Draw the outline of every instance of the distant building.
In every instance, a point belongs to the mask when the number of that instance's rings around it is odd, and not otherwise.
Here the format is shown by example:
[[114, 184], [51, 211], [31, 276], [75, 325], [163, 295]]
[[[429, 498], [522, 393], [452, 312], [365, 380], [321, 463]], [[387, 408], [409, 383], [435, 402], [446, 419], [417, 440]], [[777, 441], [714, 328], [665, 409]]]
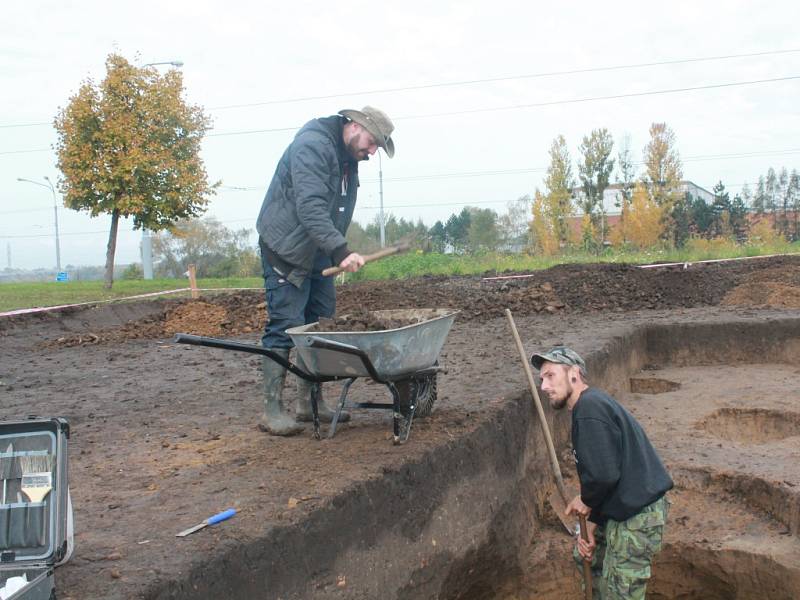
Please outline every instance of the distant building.
[[[606, 213], [610, 213], [619, 212], [622, 201], [622, 184], [611, 184], [604, 190], [603, 205]], [[705, 189], [690, 181], [680, 181], [678, 191], [691, 194], [695, 198], [702, 198], [707, 204], [713, 204], [715, 197], [713, 193]], [[580, 208], [581, 202], [585, 195], [582, 186], [573, 187], [573, 194], [576, 200], [576, 205]]]

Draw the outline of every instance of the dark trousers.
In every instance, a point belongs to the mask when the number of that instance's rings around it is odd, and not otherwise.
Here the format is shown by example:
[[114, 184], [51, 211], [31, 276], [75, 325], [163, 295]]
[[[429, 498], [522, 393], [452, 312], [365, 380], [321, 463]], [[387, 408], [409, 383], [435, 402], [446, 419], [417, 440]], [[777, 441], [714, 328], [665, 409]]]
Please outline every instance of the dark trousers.
[[296, 287], [270, 265], [262, 249], [261, 256], [264, 277], [268, 318], [262, 338], [262, 346], [266, 348], [279, 348], [288, 349], [293, 347], [293, 343], [286, 333], [286, 329], [318, 321], [321, 316], [331, 318], [335, 315], [336, 297], [333, 277], [323, 277], [320, 271], [331, 266], [331, 259], [319, 250], [316, 255], [311, 275], [305, 279], [300, 288]]

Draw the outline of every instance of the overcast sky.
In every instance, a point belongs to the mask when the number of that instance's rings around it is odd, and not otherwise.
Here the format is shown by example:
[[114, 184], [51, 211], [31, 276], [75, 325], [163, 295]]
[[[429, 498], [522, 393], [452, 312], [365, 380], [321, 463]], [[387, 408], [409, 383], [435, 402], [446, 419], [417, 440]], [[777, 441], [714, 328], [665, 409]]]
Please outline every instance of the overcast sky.
[[[16, 180], [57, 181], [52, 118], [87, 77], [102, 80], [106, 56], [113, 51], [139, 63], [182, 60], [187, 101], [204, 107], [215, 123], [202, 149], [210, 180], [223, 182], [207, 213], [231, 228], [253, 228], [263, 195], [279, 157], [293, 136], [292, 130], [234, 134], [254, 130], [295, 128], [314, 117], [371, 104], [385, 110], [395, 122], [396, 156], [383, 161], [385, 211], [407, 219], [421, 219], [429, 226], [468, 205], [504, 212], [507, 203], [541, 186], [552, 138], [563, 133], [576, 161], [581, 138], [595, 128], [606, 127], [617, 141], [629, 134], [634, 157], [640, 161], [652, 121], [665, 121], [676, 133], [686, 178], [709, 190], [720, 179], [735, 193], [772, 167], [800, 168], [800, 79], [631, 97], [639, 93], [800, 76], [800, 2], [580, 2], [545, 3], [462, 0], [458, 2], [213, 2], [204, 0], [163, 2], [7, 2], [0, 27], [0, 266], [22, 268], [55, 266], [53, 202], [49, 189]], [[59, 209], [62, 265], [102, 265], [108, 233], [108, 220]], [[362, 165], [357, 220], [364, 225], [374, 219], [379, 202], [377, 157]], [[139, 262], [139, 233], [126, 221], [121, 224], [116, 263]], [[760, 56], [608, 70], [601, 68], [756, 53]], [[580, 102], [565, 101], [621, 95], [627, 97]], [[500, 78], [505, 80], [456, 85], [445, 84]], [[523, 76], [566, 71], [574, 73], [532, 77]]]

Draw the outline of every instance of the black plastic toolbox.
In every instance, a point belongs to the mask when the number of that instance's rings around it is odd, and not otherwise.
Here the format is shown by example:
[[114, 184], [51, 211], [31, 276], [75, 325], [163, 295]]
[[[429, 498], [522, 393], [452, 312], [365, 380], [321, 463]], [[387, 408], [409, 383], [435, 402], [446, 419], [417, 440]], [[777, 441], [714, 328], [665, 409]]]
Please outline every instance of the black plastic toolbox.
[[[69, 559], [73, 544], [72, 509], [69, 494], [68, 453], [69, 424], [65, 419], [32, 417], [24, 420], [12, 421], [0, 421], [0, 589], [4, 588], [10, 578], [25, 576], [28, 580], [26, 586], [9, 596], [6, 600], [50, 600], [56, 598], [54, 568]], [[49, 487], [41, 501], [31, 501], [37, 489], [40, 494]]]

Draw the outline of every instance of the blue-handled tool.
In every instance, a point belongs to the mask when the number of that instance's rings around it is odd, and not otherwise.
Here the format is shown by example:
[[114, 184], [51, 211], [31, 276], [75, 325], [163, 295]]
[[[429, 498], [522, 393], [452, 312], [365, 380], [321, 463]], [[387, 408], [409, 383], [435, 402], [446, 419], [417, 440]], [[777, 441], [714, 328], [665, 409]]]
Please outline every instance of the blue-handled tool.
[[177, 534], [176, 537], [183, 537], [193, 533], [209, 525], [213, 525], [230, 518], [236, 514], [236, 509], [231, 508], [217, 514], [207, 519], [195, 526], [189, 528]]

